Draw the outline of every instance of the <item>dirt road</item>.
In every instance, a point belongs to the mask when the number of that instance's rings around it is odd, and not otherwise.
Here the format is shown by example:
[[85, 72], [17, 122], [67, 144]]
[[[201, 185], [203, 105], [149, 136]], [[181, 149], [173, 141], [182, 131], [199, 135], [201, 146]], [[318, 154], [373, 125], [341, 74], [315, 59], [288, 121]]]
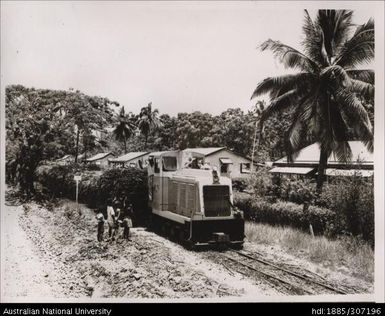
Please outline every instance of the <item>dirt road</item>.
[[36, 301], [48, 297], [52, 297], [53, 293], [51, 288], [46, 278], [48, 275], [49, 266], [43, 264], [43, 260], [38, 257], [38, 250], [30, 239], [28, 239], [26, 232], [20, 226], [19, 219], [23, 211], [22, 207], [12, 206], [5, 207], [4, 219], [2, 229], [2, 257], [2, 287], [1, 296], [3, 300], [11, 302], [15, 301], [24, 300]]
[[[261, 300], [265, 297], [290, 294], [287, 288], [285, 290], [266, 279], [238, 268], [220, 259], [221, 254], [213, 252], [191, 252], [172, 242], [142, 228], [133, 228], [131, 241], [123, 240], [96, 242], [96, 221], [94, 212], [82, 205], [79, 212], [74, 202], [63, 201], [53, 207], [43, 207], [33, 203], [29, 203], [22, 206], [8, 206], [3, 214], [5, 233], [3, 253], [5, 258], [3, 263], [2, 301], [42, 301], [68, 299], [95, 300], [100, 301], [108, 298], [121, 299], [128, 301], [138, 299], [179, 299], [183, 300], [196, 299]], [[252, 249], [253, 245], [247, 245], [248, 250]]]
[[96, 242], [96, 222], [92, 211], [82, 206], [81, 216], [72, 202], [66, 202], [50, 210], [33, 203], [17, 207], [11, 206], [7, 207], [6, 216], [7, 228], [4, 253], [6, 254], [4, 275], [6, 276], [2, 294], [2, 301], [17, 300], [55, 299], [66, 298], [125, 298], [129, 299], [146, 298], [168, 298], [177, 299], [234, 297], [253, 298], [278, 293], [274, 289], [263, 284], [258, 285], [240, 274], [229, 271], [224, 267], [167, 240], [142, 228], [133, 228], [131, 242], [124, 240]]

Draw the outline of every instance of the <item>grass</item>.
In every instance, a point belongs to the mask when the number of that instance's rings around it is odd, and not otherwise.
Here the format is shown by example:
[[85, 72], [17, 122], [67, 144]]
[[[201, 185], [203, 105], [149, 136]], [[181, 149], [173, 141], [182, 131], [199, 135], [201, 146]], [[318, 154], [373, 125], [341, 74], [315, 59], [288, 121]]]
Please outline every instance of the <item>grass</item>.
[[329, 239], [323, 236], [315, 236], [314, 239], [311, 235], [294, 228], [289, 227], [273, 226], [266, 224], [246, 222], [245, 229], [246, 239], [251, 242], [271, 246], [279, 246], [289, 254], [296, 256], [300, 255], [301, 257], [315, 263], [321, 263], [333, 269], [343, 267], [354, 276], [369, 282], [373, 282], [374, 272], [374, 252], [369, 245], [353, 237], [345, 237], [334, 240]]

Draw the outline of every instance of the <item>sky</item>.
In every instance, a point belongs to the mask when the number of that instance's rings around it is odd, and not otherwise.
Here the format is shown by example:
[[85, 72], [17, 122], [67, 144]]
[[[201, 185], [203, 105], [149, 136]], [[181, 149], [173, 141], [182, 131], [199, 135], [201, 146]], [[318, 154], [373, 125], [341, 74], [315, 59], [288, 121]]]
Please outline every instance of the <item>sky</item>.
[[126, 110], [136, 113], [150, 102], [162, 113], [173, 115], [179, 112], [199, 111], [218, 114], [230, 107], [238, 107], [247, 112], [256, 102], [249, 99], [257, 84], [266, 77], [283, 74], [287, 72], [273, 57], [271, 52], [262, 52], [256, 48], [264, 41], [271, 38], [300, 49], [302, 21], [305, 7], [314, 16], [321, 3], [324, 8], [350, 7], [356, 11], [352, 21], [360, 25], [375, 16], [379, 3], [341, 2], [264, 2], [260, 1], [228, 2], [122, 2], [68, 2], [43, 2], [1, 1], [1, 89], [10, 84], [21, 84], [29, 87], [67, 90], [73, 88], [88, 94], [106, 97], [125, 106]]

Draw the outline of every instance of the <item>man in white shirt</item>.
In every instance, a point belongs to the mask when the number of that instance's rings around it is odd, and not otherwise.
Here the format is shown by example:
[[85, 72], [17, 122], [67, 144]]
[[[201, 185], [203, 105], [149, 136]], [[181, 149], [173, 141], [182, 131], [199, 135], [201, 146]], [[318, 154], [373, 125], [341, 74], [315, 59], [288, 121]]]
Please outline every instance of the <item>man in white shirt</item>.
[[109, 229], [109, 238], [114, 238], [115, 234], [115, 221], [116, 221], [115, 217], [115, 213], [114, 209], [112, 205], [112, 200], [110, 199], [108, 199], [107, 204], [107, 221]]

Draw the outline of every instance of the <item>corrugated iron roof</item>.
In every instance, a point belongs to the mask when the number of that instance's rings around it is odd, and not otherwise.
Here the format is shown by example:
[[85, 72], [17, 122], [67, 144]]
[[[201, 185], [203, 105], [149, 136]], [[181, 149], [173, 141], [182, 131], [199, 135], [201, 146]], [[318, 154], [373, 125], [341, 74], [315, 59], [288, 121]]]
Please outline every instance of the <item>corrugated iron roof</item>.
[[275, 167], [268, 172], [272, 173], [276, 173], [289, 174], [299, 174], [304, 175], [308, 174], [314, 170], [314, 168], [310, 168], [304, 167], [303, 168], [297, 167]]
[[374, 171], [372, 170], [352, 169], [337, 169], [329, 168], [325, 170], [325, 174], [328, 176], [351, 176], [366, 177], [370, 177], [374, 175]]
[[208, 147], [206, 148], [189, 148], [182, 150], [185, 152], [190, 152], [188, 151], [195, 152], [201, 154], [205, 155], [203, 156], [208, 156], [216, 152], [227, 148], [225, 147]]
[[145, 155], [150, 153], [148, 152], [131, 152], [124, 155], [120, 156], [116, 158], [110, 159], [111, 162], [129, 162], [129, 161]]
[[152, 156], [160, 156], [166, 154], [175, 154], [179, 151], [177, 150], [171, 150], [167, 151], [163, 151], [153, 152], [148, 153]]
[[[362, 142], [358, 141], [350, 141], [348, 142], [352, 152], [351, 162], [354, 163], [360, 162], [361, 163], [373, 163], [374, 159], [373, 153], [370, 153]], [[318, 143], [315, 143], [306, 147], [299, 151], [298, 156], [294, 159], [293, 163], [318, 163], [320, 156], [320, 149]], [[332, 152], [328, 160], [328, 164], [337, 164], [343, 162], [338, 161]], [[274, 162], [277, 163], [287, 163], [287, 157], [284, 157]]]
[[58, 159], [56, 160], [58, 161], [62, 161], [68, 159], [74, 159], [74, 157], [70, 155], [66, 155]]
[[107, 156], [112, 155], [112, 153], [99, 153], [85, 160], [88, 162], [96, 161], [104, 158]]

